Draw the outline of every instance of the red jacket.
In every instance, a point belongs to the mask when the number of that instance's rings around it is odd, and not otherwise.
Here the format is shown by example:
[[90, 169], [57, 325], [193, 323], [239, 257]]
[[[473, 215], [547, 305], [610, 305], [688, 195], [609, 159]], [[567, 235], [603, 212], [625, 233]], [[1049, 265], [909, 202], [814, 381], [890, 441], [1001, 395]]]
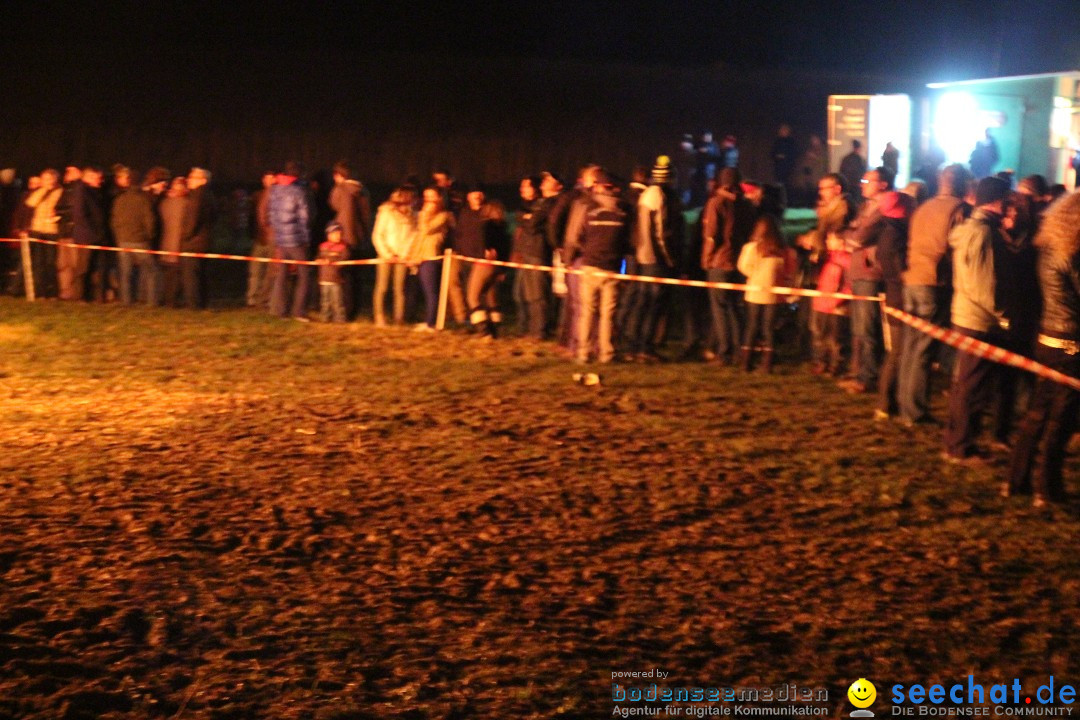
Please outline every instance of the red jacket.
[[[819, 276], [817, 290], [822, 292], [851, 294], [851, 288], [848, 273], [851, 262], [851, 253], [845, 250], [830, 250]], [[846, 315], [848, 300], [828, 297], [814, 297], [812, 304], [812, 310], [822, 313], [840, 315]]]

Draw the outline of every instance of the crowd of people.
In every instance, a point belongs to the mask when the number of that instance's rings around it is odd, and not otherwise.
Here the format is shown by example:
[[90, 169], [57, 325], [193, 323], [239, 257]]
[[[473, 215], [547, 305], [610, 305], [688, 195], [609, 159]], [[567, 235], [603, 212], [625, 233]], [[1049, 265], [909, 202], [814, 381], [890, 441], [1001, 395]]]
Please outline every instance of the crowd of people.
[[[413, 312], [417, 332], [434, 332], [444, 277], [450, 322], [488, 341], [503, 333], [503, 301], [512, 299], [520, 336], [536, 341], [553, 339], [562, 354], [577, 362], [662, 362], [666, 339], [681, 340], [677, 357], [772, 372], [779, 347], [849, 393], [876, 393], [875, 420], [944, 427], [944, 460], [964, 466], [984, 462], [989, 450], [1013, 453], [1004, 495], [1033, 492], [1036, 506], [1063, 498], [1062, 463], [1080, 411], [1080, 394], [1070, 388], [946, 347], [882, 311], [884, 305], [1032, 358], [1072, 376], [1080, 374], [1080, 194], [1060, 198], [1038, 174], [1015, 183], [1010, 174], [976, 176], [964, 165], [935, 166], [898, 191], [892, 166], [865, 167], [853, 185], [851, 164], [817, 177], [816, 226], [792, 239], [784, 234], [785, 185], [743, 180], [734, 137], [728, 136], [720, 147], [692, 150], [697, 162], [689, 169], [665, 155], [632, 170], [626, 182], [596, 164], [581, 168], [571, 188], [553, 171], [521, 178], [513, 216], [479, 184], [461, 184], [445, 171], [403, 182], [376, 209], [348, 162], [334, 164], [331, 182], [317, 188], [296, 161], [263, 173], [261, 188], [231, 214], [250, 220], [251, 256], [303, 263], [249, 262], [247, 304], [305, 322], [317, 294], [318, 318], [335, 323], [357, 317], [370, 292], [374, 326], [402, 325]], [[204, 260], [167, 253], [209, 251], [217, 206], [209, 190], [210, 172], [200, 167], [176, 178], [159, 166], [138, 177], [131, 169], [116, 165], [108, 180], [98, 166], [43, 171], [17, 196], [12, 172], [0, 173], [5, 231], [58, 244], [31, 244], [33, 284], [38, 297], [200, 307], [206, 302]], [[615, 279], [613, 273], [746, 284], [743, 289], [684, 287]], [[931, 416], [931, 383], [935, 366], [951, 375], [946, 417]], [[10, 291], [21, 293], [18, 249], [10, 246], [3, 253]], [[992, 442], [986, 450], [979, 443], [983, 415], [992, 417]], [[166, 252], [158, 255], [86, 249], [89, 244]], [[822, 293], [808, 300], [776, 288], [807, 288]], [[379, 257], [374, 270], [340, 261]], [[700, 213], [683, 212], [698, 192], [702, 181]], [[545, 267], [509, 269], [490, 260]], [[445, 249], [453, 249], [450, 268], [443, 267]]]

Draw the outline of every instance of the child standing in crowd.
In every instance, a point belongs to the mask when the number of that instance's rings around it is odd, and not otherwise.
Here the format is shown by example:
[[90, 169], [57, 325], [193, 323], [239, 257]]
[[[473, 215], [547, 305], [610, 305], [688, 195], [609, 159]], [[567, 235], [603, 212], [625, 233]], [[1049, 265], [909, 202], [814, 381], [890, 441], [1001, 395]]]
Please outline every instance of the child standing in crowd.
[[346, 319], [342, 290], [342, 269], [337, 263], [348, 259], [348, 248], [342, 241], [342, 226], [336, 222], [330, 222], [325, 229], [326, 240], [320, 244], [318, 258], [320, 262], [318, 278], [320, 293], [321, 321], [326, 322], [344, 323]]
[[[812, 304], [812, 328], [814, 340], [814, 374], [829, 374], [835, 377], [843, 373], [849, 333], [847, 299], [831, 297], [814, 297]], [[827, 256], [818, 278], [817, 288], [818, 292], [850, 294], [852, 289], [847, 275], [850, 264], [850, 252], [845, 249], [843, 238], [836, 234], [830, 234], [825, 238]]]
[[[762, 216], [756, 222], [749, 242], [742, 248], [737, 264], [738, 271], [747, 277], [747, 283], [752, 288], [746, 290], [744, 296], [747, 307], [747, 322], [740, 361], [743, 369], [749, 372], [755, 349], [762, 350], [762, 371], [771, 372], [774, 356], [774, 335], [777, 307], [785, 301], [785, 297], [772, 292], [770, 288], [786, 285], [794, 275], [796, 260], [793, 249], [784, 247], [777, 221], [770, 216]], [[762, 344], [756, 348], [754, 344], [760, 336]]]

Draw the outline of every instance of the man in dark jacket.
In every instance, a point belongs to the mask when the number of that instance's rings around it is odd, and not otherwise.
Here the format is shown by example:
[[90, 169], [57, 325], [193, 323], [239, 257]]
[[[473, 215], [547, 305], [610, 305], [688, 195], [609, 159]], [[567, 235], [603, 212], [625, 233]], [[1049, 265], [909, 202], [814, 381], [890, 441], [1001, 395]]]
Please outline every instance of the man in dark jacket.
[[[529, 177], [522, 180], [519, 189], [522, 205], [517, 214], [517, 226], [514, 233], [511, 256], [511, 261], [529, 264], [551, 265], [552, 252], [546, 240], [547, 212], [550, 208], [551, 202], [545, 203], [540, 194], [541, 179]], [[518, 311], [519, 328], [525, 336], [540, 340], [544, 338], [547, 322], [547, 311], [551, 282], [549, 273], [537, 270], [522, 269], [515, 271], [513, 291]]]
[[[890, 191], [883, 194], [878, 206], [882, 216], [882, 225], [877, 244], [877, 263], [881, 270], [885, 291], [885, 303], [889, 308], [902, 309], [903, 299], [903, 288], [902, 275], [906, 265], [909, 219], [914, 208], [915, 200], [908, 195], [894, 191]], [[897, 393], [899, 368], [904, 345], [903, 338], [905, 327], [902, 322], [891, 316], [887, 316], [885, 347], [887, 354], [881, 368], [878, 407], [875, 411], [875, 420], [888, 419], [898, 413]]]
[[[155, 207], [158, 198], [165, 190], [169, 175], [161, 168], [154, 168], [147, 172], [141, 187], [129, 187], [115, 199], [110, 219], [110, 225], [117, 247], [142, 250], [154, 250], [157, 236], [157, 219]], [[138, 298], [152, 306], [157, 305], [158, 289], [158, 268], [155, 256], [147, 253], [135, 253], [119, 252], [120, 300], [127, 305], [132, 305]]]
[[572, 258], [581, 260], [574, 265], [585, 272], [580, 277], [580, 312], [577, 322], [576, 362], [587, 363], [590, 353], [590, 336], [594, 315], [598, 315], [598, 362], [607, 363], [614, 359], [613, 324], [618, 292], [618, 279], [596, 273], [618, 271], [623, 258], [629, 248], [630, 223], [628, 214], [619, 201], [618, 191], [610, 177], [602, 171], [597, 171], [590, 202], [579, 223], [572, 226], [576, 230], [568, 231], [566, 250]]
[[[670, 159], [666, 156], [659, 156], [651, 174], [651, 184], [641, 192], [631, 209], [636, 215], [632, 233], [632, 250], [636, 275], [651, 277], [671, 277], [678, 267], [678, 250], [681, 244], [683, 229], [682, 207], [674, 190], [669, 186], [670, 174]], [[667, 303], [667, 286], [657, 283], [635, 283], [630, 294], [623, 333], [627, 354], [637, 361], [653, 361], [659, 359], [655, 352], [654, 338], [658, 321]]]
[[[845, 237], [847, 248], [851, 253], [850, 276], [853, 294], [864, 297], [876, 297], [882, 282], [881, 270], [875, 260], [876, 248], [882, 228], [882, 218], [878, 205], [880, 197], [893, 189], [894, 176], [889, 169], [882, 166], [867, 172], [862, 178], [861, 187], [863, 202]], [[852, 393], [873, 392], [877, 386], [882, 347], [879, 302], [867, 300], [854, 300], [851, 305], [852, 367], [854, 377], [840, 382], [840, 386]]]
[[61, 245], [58, 260], [60, 298], [64, 300], [84, 300], [85, 278], [88, 270], [91, 251], [77, 247], [81, 245], [102, 245], [105, 241], [105, 216], [101, 191], [103, 175], [99, 168], [88, 166], [82, 170], [81, 179], [73, 184], [71, 195], [72, 244]]
[[[334, 186], [329, 194], [328, 203], [330, 208], [334, 213], [333, 221], [341, 226], [342, 237], [341, 241], [349, 248], [349, 259], [358, 259], [364, 255], [365, 246], [370, 244], [370, 234], [372, 227], [372, 216], [370, 198], [366, 188], [353, 177], [353, 171], [349, 163], [343, 160], [336, 163], [333, 168]], [[347, 313], [352, 315], [358, 303], [360, 292], [362, 266], [347, 266], [339, 269], [343, 271], [342, 293], [344, 297]]]
[[[209, 252], [214, 212], [214, 203], [208, 187], [211, 176], [209, 171], [195, 166], [188, 174], [189, 199], [185, 219], [184, 231], [181, 243], [181, 252], [204, 253]], [[182, 290], [186, 306], [191, 309], [202, 307], [205, 300], [205, 282], [202, 258], [181, 257], [180, 263]]]
[[[1036, 239], [1039, 249], [1038, 270], [1043, 306], [1035, 357], [1041, 363], [1072, 377], [1080, 377], [1080, 193], [1073, 193], [1048, 209]], [[1040, 377], [1036, 382], [1026, 414], [1021, 423], [1010, 464], [1008, 484], [1003, 488], [1003, 495], [1027, 492], [1034, 486], [1034, 505], [1039, 508], [1049, 502], [1062, 501], [1066, 495], [1062, 480], [1062, 469], [1068, 443], [1076, 429], [1080, 408], [1080, 392], [1061, 383]]]
[[[723, 168], [716, 191], [706, 204], [702, 214], [703, 242], [701, 256], [701, 266], [710, 282], [736, 282], [737, 276], [736, 263], [743, 246], [749, 238], [756, 220], [756, 213], [753, 205], [743, 196], [738, 169]], [[734, 362], [741, 343], [741, 327], [738, 304], [739, 291], [709, 288], [710, 309], [713, 322], [717, 357], [722, 362]]]

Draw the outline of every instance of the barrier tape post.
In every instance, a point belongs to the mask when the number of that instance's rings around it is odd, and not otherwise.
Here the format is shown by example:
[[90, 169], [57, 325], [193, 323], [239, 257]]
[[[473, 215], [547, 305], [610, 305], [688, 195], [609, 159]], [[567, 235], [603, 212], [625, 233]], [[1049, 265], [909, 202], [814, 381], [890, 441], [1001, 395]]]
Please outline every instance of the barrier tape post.
[[20, 242], [21, 248], [22, 269], [23, 273], [25, 291], [27, 300], [32, 302], [36, 300], [36, 295], [34, 283], [32, 262], [29, 237], [22, 237]]
[[437, 314], [436, 329], [443, 330], [445, 326], [445, 321], [447, 309], [449, 288], [452, 269], [453, 250], [448, 248], [444, 251], [440, 285], [438, 309]]

